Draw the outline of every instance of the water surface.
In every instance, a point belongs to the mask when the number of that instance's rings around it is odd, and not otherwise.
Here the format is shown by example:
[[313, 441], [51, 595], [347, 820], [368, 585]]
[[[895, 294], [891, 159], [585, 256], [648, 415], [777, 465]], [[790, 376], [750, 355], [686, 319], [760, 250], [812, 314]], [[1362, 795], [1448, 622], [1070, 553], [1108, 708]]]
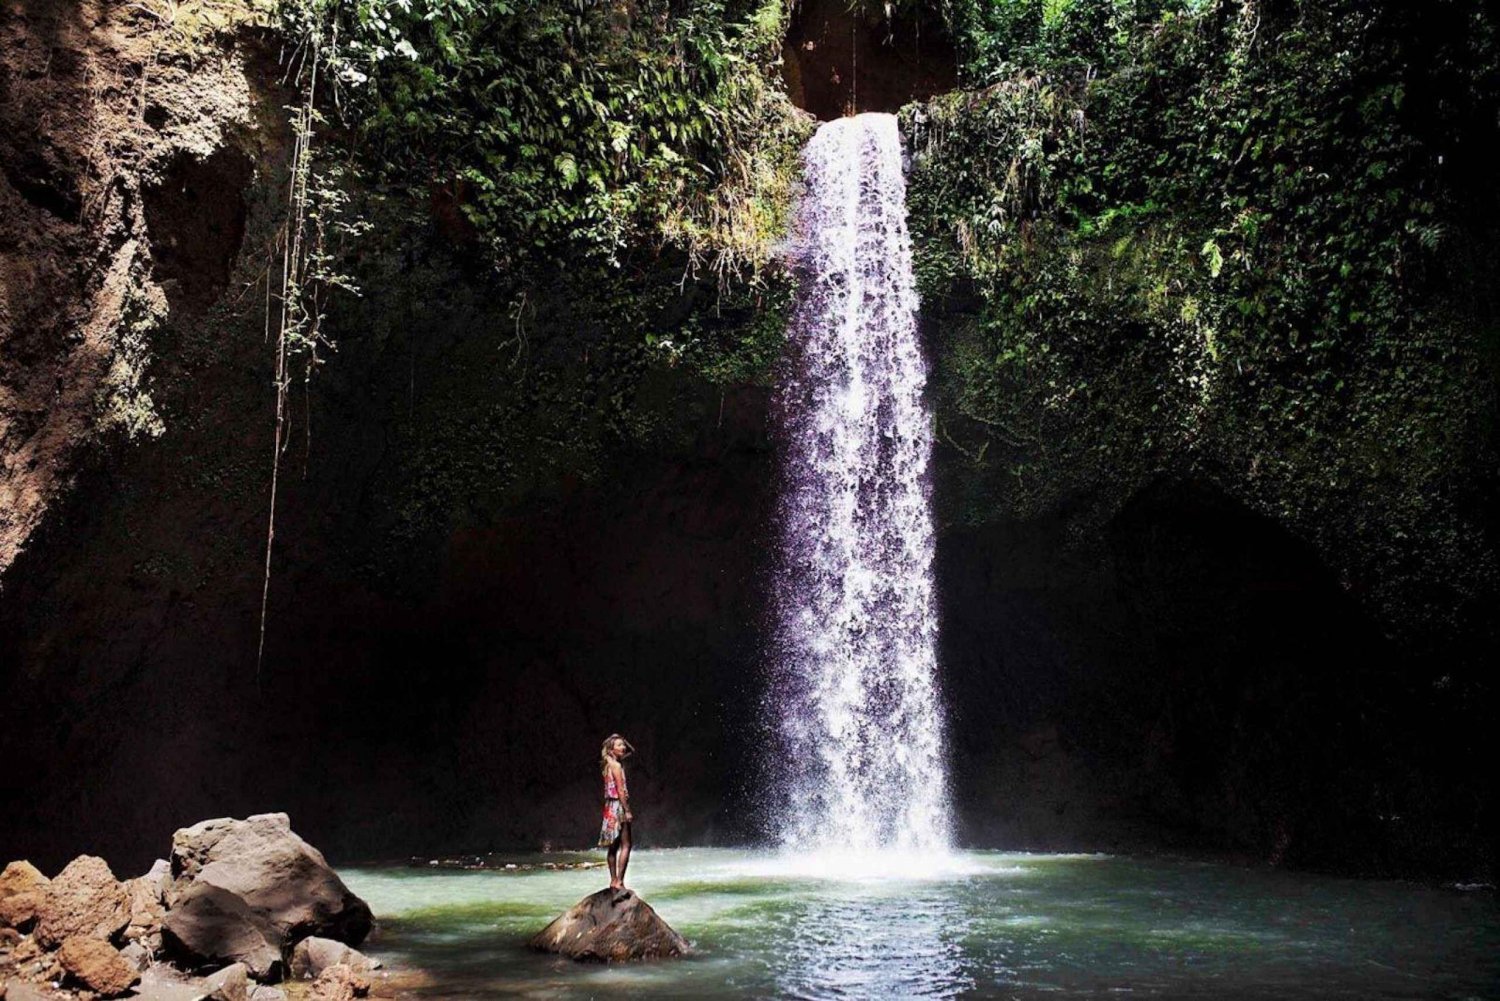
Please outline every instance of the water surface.
[[[382, 926], [367, 948], [373, 955], [432, 973], [418, 996], [449, 998], [867, 998], [1409, 998], [1500, 999], [1500, 913], [1494, 893], [1277, 872], [1177, 860], [975, 852], [957, 854], [951, 864], [903, 877], [862, 878], [856, 865], [828, 877], [822, 864], [790, 863], [772, 854], [722, 849], [638, 851], [632, 862], [632, 884], [697, 950], [688, 960], [594, 967], [527, 952], [521, 943], [561, 911], [608, 881], [602, 870], [344, 869], [345, 881], [374, 908]], [[539, 864], [556, 856], [515, 857], [517, 865]]]

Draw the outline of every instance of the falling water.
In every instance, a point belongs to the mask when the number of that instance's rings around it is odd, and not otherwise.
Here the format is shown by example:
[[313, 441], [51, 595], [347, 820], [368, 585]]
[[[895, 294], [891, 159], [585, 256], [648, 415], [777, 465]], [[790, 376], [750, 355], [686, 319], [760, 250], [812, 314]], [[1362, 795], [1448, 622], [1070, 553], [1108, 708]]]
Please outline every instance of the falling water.
[[950, 823], [942, 716], [935, 676], [936, 621], [932, 582], [933, 535], [928, 478], [932, 422], [922, 399], [927, 370], [919, 347], [899, 132], [893, 115], [864, 114], [823, 124], [805, 151], [806, 188], [798, 209], [795, 254], [801, 286], [789, 337], [791, 359], [777, 399], [785, 480], [779, 515], [776, 658], [772, 707], [780, 731], [783, 805], [779, 820], [782, 843], [798, 850], [833, 848], [856, 853], [890, 845], [909, 853], [941, 853], [949, 845]]

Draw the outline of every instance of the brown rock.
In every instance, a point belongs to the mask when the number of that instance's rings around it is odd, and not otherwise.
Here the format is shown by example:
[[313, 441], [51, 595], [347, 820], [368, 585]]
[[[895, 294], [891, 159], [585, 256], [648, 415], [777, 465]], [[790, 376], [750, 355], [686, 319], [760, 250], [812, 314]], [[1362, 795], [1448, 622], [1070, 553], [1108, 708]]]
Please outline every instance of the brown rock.
[[23, 937], [21, 933], [14, 928], [6, 927], [0, 929], [0, 950], [12, 950], [21, 942]]
[[353, 1001], [368, 994], [370, 987], [368, 979], [345, 964], [335, 964], [323, 972], [313, 984], [307, 996], [309, 1001]]
[[689, 944], [656, 914], [653, 909], [632, 891], [605, 889], [588, 896], [555, 920], [529, 941], [529, 947], [536, 950], [557, 953], [577, 960], [606, 962], [670, 957], [684, 955], [689, 951]]
[[165, 916], [162, 894], [162, 883], [149, 875], [129, 880], [124, 884], [129, 900], [130, 914], [124, 936], [127, 941], [142, 943], [153, 951], [159, 950], [161, 942], [160, 936]]
[[41, 990], [19, 979], [12, 979], [3, 984], [3, 996], [6, 1001], [51, 1001], [53, 995], [49, 992]]
[[55, 948], [69, 938], [83, 936], [107, 940], [126, 927], [130, 916], [129, 898], [124, 887], [115, 877], [104, 860], [91, 856], [81, 856], [72, 862], [47, 885], [38, 913], [35, 937], [44, 947]]
[[27, 929], [35, 919], [36, 911], [49, 880], [28, 861], [12, 861], [0, 873], [0, 927]]
[[33, 889], [22, 891], [0, 898], [0, 927], [27, 930], [34, 924], [43, 898], [43, 890]]
[[139, 972], [109, 943], [93, 937], [75, 936], [66, 940], [58, 951], [58, 960], [71, 980], [104, 997], [117, 997], [127, 992], [140, 978]]
[[50, 880], [28, 861], [20, 860], [8, 863], [3, 871], [0, 871], [0, 899], [19, 892], [44, 888]]

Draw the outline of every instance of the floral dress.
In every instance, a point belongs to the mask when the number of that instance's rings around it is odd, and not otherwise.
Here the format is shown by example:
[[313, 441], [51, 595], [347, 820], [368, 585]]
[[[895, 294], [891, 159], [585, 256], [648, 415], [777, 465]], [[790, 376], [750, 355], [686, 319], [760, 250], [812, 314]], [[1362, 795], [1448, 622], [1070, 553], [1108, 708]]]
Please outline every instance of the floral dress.
[[613, 775], [605, 776], [605, 786], [602, 824], [598, 842], [599, 847], [611, 847], [619, 840], [624, 819], [624, 811], [620, 795], [625, 791], [623, 773], [618, 789]]

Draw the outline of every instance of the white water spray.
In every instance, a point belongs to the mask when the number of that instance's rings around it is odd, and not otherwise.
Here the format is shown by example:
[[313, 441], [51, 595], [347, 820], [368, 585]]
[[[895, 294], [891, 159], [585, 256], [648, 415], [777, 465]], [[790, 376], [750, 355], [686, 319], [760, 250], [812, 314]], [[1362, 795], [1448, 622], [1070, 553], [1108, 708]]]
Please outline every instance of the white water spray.
[[923, 398], [926, 370], [917, 336], [915, 294], [898, 128], [891, 114], [864, 114], [823, 124], [804, 153], [806, 188], [797, 212], [795, 253], [801, 283], [789, 337], [791, 358], [777, 398], [785, 479], [779, 515], [776, 654], [773, 708], [780, 730], [785, 802], [779, 822], [783, 845], [804, 852], [826, 850], [852, 855], [891, 847], [904, 856], [946, 854], [951, 828], [942, 712], [936, 682], [933, 534], [928, 473], [933, 428]]

